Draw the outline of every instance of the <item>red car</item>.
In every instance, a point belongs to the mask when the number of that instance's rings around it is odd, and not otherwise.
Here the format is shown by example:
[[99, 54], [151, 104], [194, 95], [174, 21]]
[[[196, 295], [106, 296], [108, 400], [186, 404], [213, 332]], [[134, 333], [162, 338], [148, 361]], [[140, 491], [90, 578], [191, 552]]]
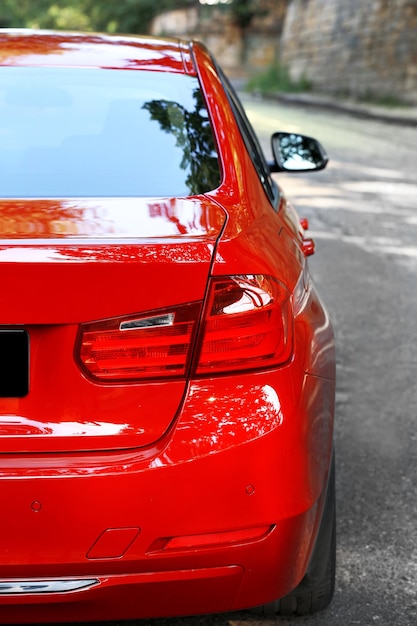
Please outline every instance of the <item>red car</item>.
[[334, 340], [329, 318], [310, 279], [306, 258], [314, 249], [297, 216], [271, 175], [271, 171], [321, 169], [328, 159], [315, 139], [278, 132], [273, 138], [274, 164], [267, 163], [235, 92], [207, 50], [197, 43], [161, 39], [19, 31], [0, 31], [0, 268], [2, 281], [0, 315], [1, 378], [0, 383], [0, 491], [3, 502], [0, 519], [0, 617], [2, 623], [114, 620], [220, 612], [259, 606], [259, 611], [305, 614], [324, 608], [333, 596], [335, 560], [335, 513], [333, 435], [335, 380]]

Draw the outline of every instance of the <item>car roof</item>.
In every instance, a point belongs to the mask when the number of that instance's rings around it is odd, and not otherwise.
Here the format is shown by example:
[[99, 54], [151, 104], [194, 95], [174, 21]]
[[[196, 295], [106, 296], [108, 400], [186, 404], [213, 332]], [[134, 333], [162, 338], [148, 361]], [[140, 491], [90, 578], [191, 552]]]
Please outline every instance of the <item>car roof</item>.
[[196, 71], [191, 51], [192, 43], [177, 39], [136, 36], [109, 35], [92, 33], [70, 33], [55, 31], [45, 31], [21, 29], [0, 29], [0, 66], [42, 66], [87, 67], [119, 69], [146, 69], [154, 71], [164, 71], [195, 75]]

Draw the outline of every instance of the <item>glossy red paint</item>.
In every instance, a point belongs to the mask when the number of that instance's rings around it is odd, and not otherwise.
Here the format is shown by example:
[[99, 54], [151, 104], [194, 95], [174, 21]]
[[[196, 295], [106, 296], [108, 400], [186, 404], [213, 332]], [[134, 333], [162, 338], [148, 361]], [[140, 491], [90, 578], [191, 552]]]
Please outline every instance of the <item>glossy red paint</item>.
[[38, 31], [27, 31], [24, 35], [11, 31], [3, 30], [0, 34], [1, 66], [34, 66], [95, 67], [116, 69], [151, 69], [155, 71], [166, 71], [182, 73], [195, 74], [195, 68], [190, 56], [189, 47], [175, 40], [149, 38], [145, 37], [109, 36], [98, 34], [73, 34], [69, 36], [64, 34]]
[[[17, 32], [0, 34], [0, 64], [76, 66], [197, 73], [206, 100], [222, 166], [222, 182], [216, 190], [188, 198], [114, 198], [0, 199], [1, 329], [26, 328], [31, 340], [30, 392], [23, 398], [0, 398], [0, 489], [5, 507], [0, 520], [0, 610], [3, 623], [33, 623], [142, 618], [235, 610], [268, 602], [291, 591], [305, 575], [319, 526], [332, 454], [335, 377], [334, 341], [330, 320], [310, 280], [303, 247], [303, 229], [294, 210], [281, 191], [276, 207], [267, 196], [255, 169], [214, 63], [204, 48], [196, 44], [140, 38]], [[289, 293], [291, 345], [283, 363], [232, 371], [198, 372], [198, 343], [186, 376], [160, 380], [108, 382], [93, 381], [80, 366], [79, 343], [80, 325], [122, 316], [144, 315], [195, 302], [204, 317], [211, 277], [262, 276], [277, 278]], [[79, 582], [81, 588], [67, 592], [1, 592], [2, 585], [47, 584], [62, 580]]]

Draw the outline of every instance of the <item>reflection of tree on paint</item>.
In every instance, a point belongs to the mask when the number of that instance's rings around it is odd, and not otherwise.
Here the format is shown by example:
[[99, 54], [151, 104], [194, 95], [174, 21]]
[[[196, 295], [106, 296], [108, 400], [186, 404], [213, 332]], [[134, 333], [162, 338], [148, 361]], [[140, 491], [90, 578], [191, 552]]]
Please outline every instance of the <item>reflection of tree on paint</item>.
[[220, 183], [220, 175], [216, 150], [210, 125], [200, 91], [195, 88], [193, 95], [195, 102], [195, 109], [189, 110], [176, 102], [167, 100], [155, 100], [147, 102], [143, 106], [150, 114], [152, 120], [159, 122], [161, 129], [175, 136], [176, 140], [176, 146], [182, 150], [181, 168], [188, 172], [186, 182], [190, 194], [195, 195], [216, 188]]
[[190, 392], [187, 402], [187, 409], [183, 414], [177, 428], [178, 438], [174, 450], [168, 447], [165, 458], [172, 462], [184, 461], [191, 457], [208, 455], [264, 436], [283, 425], [284, 417], [280, 399], [274, 389], [266, 384], [240, 384], [233, 387], [225, 382], [223, 386], [217, 387], [208, 381], [206, 386], [191, 385]]

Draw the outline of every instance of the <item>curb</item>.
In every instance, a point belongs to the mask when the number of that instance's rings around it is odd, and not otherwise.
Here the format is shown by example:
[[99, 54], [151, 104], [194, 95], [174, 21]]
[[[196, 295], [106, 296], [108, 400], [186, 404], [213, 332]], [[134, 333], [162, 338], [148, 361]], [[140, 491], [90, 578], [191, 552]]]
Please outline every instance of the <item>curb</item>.
[[263, 94], [261, 97], [286, 104], [290, 104], [295, 106], [319, 108], [325, 110], [333, 111], [363, 119], [368, 119], [405, 127], [417, 127], [417, 107], [407, 107], [396, 109], [388, 109], [383, 107], [362, 105], [351, 102], [343, 102], [328, 98], [311, 94], [293, 94], [272, 93], [268, 94]]

